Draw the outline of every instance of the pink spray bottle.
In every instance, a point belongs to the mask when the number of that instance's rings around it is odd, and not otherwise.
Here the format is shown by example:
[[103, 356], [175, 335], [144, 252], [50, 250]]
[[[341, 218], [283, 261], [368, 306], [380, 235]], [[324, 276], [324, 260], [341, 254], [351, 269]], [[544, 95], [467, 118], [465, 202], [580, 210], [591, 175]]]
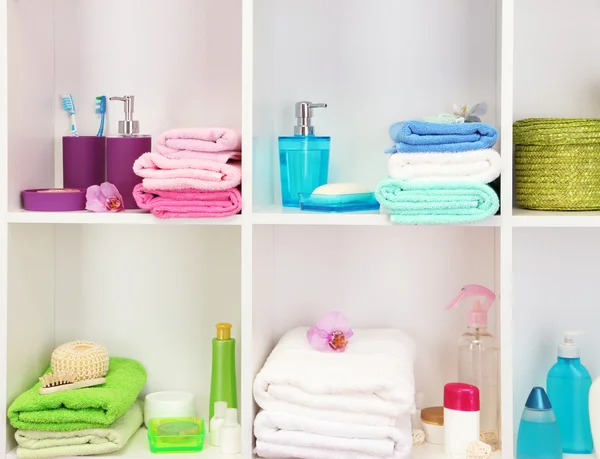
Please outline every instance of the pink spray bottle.
[[487, 329], [487, 315], [496, 297], [492, 291], [480, 285], [466, 285], [458, 295], [445, 309], [453, 309], [466, 299], [472, 300], [473, 308], [468, 314], [468, 327], [466, 332], [460, 337], [458, 345], [458, 381], [477, 386], [480, 393], [480, 418], [481, 440], [488, 444], [495, 450], [499, 448], [498, 420], [499, 414], [498, 348], [493, 337]]

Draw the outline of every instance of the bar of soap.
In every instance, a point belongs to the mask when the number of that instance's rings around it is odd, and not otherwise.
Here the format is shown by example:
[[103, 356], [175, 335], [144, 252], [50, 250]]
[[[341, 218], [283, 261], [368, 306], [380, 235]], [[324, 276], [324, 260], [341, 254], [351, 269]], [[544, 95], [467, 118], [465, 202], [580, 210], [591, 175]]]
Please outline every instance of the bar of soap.
[[312, 195], [337, 195], [356, 194], [360, 194], [371, 193], [371, 190], [367, 187], [363, 185], [355, 183], [332, 183], [323, 185], [317, 188], [313, 191]]
[[157, 433], [160, 436], [177, 436], [192, 435], [196, 435], [200, 432], [200, 428], [197, 424], [193, 422], [174, 421], [172, 422], [167, 422], [158, 426]]

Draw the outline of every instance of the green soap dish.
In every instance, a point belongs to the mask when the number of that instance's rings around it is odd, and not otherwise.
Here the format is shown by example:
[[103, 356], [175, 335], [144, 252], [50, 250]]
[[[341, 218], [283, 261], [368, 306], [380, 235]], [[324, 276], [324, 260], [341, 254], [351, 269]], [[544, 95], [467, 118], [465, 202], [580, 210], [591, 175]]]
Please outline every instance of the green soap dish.
[[171, 453], [198, 452], [202, 451], [204, 442], [205, 432], [204, 420], [202, 418], [186, 417], [181, 418], [155, 418], [150, 420], [148, 428], [148, 439], [151, 453]]

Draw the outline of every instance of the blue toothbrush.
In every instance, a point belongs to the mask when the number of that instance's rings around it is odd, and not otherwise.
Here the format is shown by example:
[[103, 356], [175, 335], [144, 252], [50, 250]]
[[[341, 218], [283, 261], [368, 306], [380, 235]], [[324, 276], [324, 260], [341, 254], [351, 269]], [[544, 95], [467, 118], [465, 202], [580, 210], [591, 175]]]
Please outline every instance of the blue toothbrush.
[[106, 96], [96, 96], [95, 110], [96, 114], [101, 114], [101, 119], [99, 129], [97, 135], [99, 137], [103, 135], [107, 102]]
[[71, 136], [79, 136], [78, 131], [76, 127], [75, 114], [76, 113], [75, 106], [73, 98], [71, 94], [63, 94], [61, 97], [62, 101], [63, 109], [70, 114], [71, 124]]

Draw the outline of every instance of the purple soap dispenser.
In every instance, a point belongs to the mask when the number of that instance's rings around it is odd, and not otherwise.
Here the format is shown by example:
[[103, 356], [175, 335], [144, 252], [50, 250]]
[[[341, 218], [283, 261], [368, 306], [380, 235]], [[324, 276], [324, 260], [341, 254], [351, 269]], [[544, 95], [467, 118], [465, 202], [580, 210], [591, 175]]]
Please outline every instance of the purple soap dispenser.
[[121, 97], [110, 97], [110, 100], [116, 100], [124, 102], [125, 119], [118, 122], [118, 136], [107, 136], [106, 155], [106, 161], [107, 181], [116, 186], [123, 198], [125, 209], [137, 209], [138, 207], [133, 197], [133, 187], [142, 182], [142, 178], [137, 176], [133, 171], [133, 163], [143, 154], [151, 151], [151, 135], [139, 135], [139, 121], [133, 120], [134, 104], [134, 95], [129, 95]]

